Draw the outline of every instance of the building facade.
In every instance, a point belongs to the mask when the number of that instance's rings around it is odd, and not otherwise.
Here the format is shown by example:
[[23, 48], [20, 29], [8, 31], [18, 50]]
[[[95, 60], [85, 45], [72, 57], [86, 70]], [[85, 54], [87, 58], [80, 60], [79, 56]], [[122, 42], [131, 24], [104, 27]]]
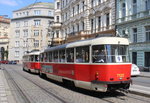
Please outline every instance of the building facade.
[[53, 11], [54, 13], [54, 7], [53, 3], [44, 3], [40, 2], [38, 3], [32, 4], [28, 6], [15, 11], [13, 11], [13, 17], [11, 21], [11, 36], [9, 46], [9, 60], [17, 60], [21, 62], [22, 58], [22, 56], [28, 52], [35, 50], [39, 50], [41, 51], [48, 47], [50, 41], [49, 28], [54, 20], [54, 16]]
[[62, 25], [61, 18], [61, 0], [55, 0], [55, 4], [54, 2], [55, 7], [53, 8], [55, 8], [54, 11], [54, 21], [51, 28], [50, 29], [52, 30], [51, 39], [51, 44], [50, 42], [51, 45], [49, 46], [54, 46], [58, 45], [63, 44], [63, 36], [61, 34], [61, 23]]
[[10, 25], [10, 19], [6, 18], [2, 16], [0, 16], [0, 60], [7, 60], [8, 58], [8, 53], [9, 39]]
[[[94, 38], [98, 36], [110, 34], [113, 35], [115, 35], [115, 0], [55, 0], [55, 4], [57, 11], [59, 11], [58, 15], [55, 19], [60, 21], [59, 25], [61, 25], [60, 33], [61, 35], [62, 43], [66, 43], [75, 41], [80, 40], [82, 40], [90, 38]], [[60, 17], [61, 15], [61, 19]]]
[[139, 66], [146, 67], [150, 67], [150, 0], [117, 0], [117, 17], [116, 21], [117, 29], [117, 35], [122, 37], [126, 37], [129, 39], [130, 43], [130, 49], [129, 47], [130, 53], [130, 58], [132, 62], [133, 63], [138, 65]]

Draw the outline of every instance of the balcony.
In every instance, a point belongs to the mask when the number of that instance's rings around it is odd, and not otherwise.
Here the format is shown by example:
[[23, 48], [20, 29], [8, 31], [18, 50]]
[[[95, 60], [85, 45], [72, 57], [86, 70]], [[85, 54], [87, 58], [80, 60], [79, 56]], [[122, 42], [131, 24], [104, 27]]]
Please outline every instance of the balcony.
[[55, 22], [52, 26], [52, 28], [57, 28], [61, 27], [61, 23], [59, 22]]
[[127, 21], [131, 22], [129, 21], [135, 21], [141, 19], [146, 19], [144, 18], [150, 17], [150, 10], [145, 10], [147, 11], [142, 11], [135, 14], [134, 14], [120, 18], [117, 19], [117, 23], [129, 22]]

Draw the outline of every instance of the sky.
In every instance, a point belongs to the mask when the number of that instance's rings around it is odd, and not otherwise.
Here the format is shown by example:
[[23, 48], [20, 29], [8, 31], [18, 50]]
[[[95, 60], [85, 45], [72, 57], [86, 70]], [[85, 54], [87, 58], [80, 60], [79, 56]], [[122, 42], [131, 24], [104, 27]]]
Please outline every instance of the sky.
[[0, 16], [5, 15], [7, 15], [7, 18], [12, 18], [12, 11], [14, 11], [29, 5], [34, 3], [37, 2], [54, 2], [54, 0], [0, 0]]

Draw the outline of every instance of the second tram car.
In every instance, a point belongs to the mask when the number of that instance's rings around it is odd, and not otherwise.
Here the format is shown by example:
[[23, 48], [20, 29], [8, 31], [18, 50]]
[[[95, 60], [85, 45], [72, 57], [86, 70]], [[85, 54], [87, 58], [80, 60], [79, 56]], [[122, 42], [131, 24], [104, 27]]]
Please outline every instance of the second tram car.
[[99, 37], [101, 38], [97, 38], [88, 40], [79, 41], [58, 46], [46, 49], [43, 53], [40, 54], [41, 62], [41, 66], [40, 75], [43, 76], [43, 75], [47, 76], [47, 77], [57, 81], [66, 83], [67, 82], [72, 83], [74, 86], [90, 90], [105, 92], [108, 91], [120, 89], [128, 89], [130, 85], [131, 81], [131, 63], [129, 63], [128, 51], [128, 47], [129, 43], [127, 39], [123, 38], [115, 37]]
[[40, 52], [39, 51], [36, 51], [29, 53], [23, 56], [23, 70], [25, 70], [29, 72], [35, 73], [39, 73], [40, 69], [41, 69], [39, 60], [39, 56]]

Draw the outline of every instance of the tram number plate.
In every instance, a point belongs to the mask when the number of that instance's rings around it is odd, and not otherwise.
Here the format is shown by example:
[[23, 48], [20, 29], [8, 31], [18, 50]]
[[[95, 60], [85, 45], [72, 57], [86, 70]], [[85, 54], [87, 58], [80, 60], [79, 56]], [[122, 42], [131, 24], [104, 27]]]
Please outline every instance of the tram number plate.
[[117, 74], [117, 77], [121, 77], [120, 78], [124, 77], [124, 74]]

